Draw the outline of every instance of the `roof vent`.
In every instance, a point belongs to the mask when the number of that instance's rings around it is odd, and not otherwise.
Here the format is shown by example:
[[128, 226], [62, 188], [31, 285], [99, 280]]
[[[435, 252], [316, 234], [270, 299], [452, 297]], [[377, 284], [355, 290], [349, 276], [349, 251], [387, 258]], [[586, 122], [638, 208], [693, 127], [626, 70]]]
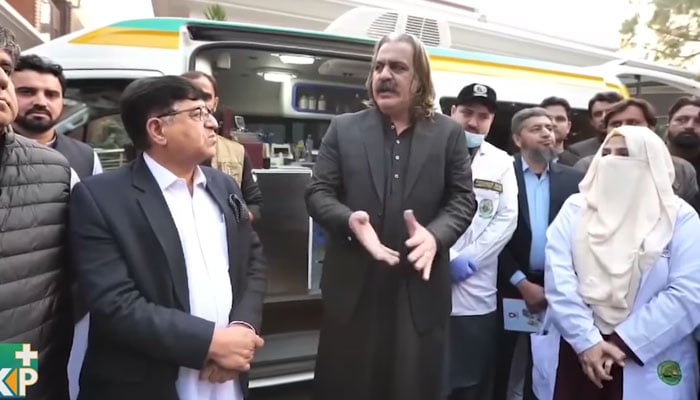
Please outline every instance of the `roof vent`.
[[413, 34], [421, 40], [426, 46], [441, 47], [450, 47], [451, 41], [449, 25], [447, 21], [413, 15], [397, 11], [365, 7], [358, 7], [347, 12], [339, 17], [328, 26], [325, 31], [329, 33], [378, 39], [392, 32], [401, 32]]

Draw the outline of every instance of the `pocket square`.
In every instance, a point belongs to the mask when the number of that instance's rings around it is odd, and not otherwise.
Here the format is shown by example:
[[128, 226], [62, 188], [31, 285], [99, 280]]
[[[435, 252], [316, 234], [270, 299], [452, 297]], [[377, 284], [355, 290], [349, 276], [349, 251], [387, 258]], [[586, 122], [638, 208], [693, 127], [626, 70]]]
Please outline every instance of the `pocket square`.
[[232, 209], [237, 223], [241, 223], [243, 221], [247, 221], [249, 218], [249, 211], [244, 201], [242, 201], [235, 193], [229, 195], [228, 200], [229, 205]]

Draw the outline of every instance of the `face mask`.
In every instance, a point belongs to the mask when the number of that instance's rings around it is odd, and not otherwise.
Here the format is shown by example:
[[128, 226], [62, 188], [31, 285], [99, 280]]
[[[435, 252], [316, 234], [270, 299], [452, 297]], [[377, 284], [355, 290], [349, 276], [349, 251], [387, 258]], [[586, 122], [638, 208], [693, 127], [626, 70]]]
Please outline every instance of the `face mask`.
[[484, 135], [474, 133], [467, 131], [465, 131], [465, 132], [467, 143], [468, 148], [475, 148], [480, 147], [483, 142], [484, 138]]

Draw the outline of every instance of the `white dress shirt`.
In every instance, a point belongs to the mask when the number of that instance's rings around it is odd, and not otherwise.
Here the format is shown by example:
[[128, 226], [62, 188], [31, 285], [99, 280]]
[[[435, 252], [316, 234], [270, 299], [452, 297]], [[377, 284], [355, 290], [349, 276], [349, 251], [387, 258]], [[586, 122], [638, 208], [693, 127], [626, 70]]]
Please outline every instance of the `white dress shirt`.
[[[190, 193], [185, 180], [178, 177], [144, 153], [145, 162], [161, 189], [177, 229], [184, 254], [188, 280], [190, 313], [195, 316], [214, 322], [217, 328], [226, 328], [229, 324], [229, 315], [232, 308], [233, 295], [229, 272], [228, 247], [224, 217], [222, 211], [206, 190], [206, 178], [199, 167], [195, 171], [192, 193]], [[222, 384], [199, 380], [199, 370], [181, 367], [176, 385], [180, 400], [243, 400], [239, 382], [233, 380]]]
[[103, 171], [103, 167], [101, 163], [101, 161], [97, 152], [94, 152], [94, 156], [93, 169], [92, 175], [96, 175], [102, 173]]

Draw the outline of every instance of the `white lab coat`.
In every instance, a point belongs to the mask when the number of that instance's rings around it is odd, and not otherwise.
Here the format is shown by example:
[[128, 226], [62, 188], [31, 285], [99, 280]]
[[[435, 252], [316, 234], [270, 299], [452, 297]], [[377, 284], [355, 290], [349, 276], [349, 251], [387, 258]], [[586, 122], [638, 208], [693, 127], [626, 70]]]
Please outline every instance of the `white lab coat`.
[[509, 241], [517, 225], [518, 209], [518, 187], [514, 171], [513, 158], [503, 151], [485, 141], [476, 153], [471, 166], [477, 209], [471, 224], [450, 250], [450, 260], [461, 254], [466, 254], [479, 270], [466, 280], [452, 286], [453, 315], [457, 316], [489, 314], [497, 309], [496, 289], [498, 255]]
[[[687, 203], [681, 201], [671, 242], [654, 266], [644, 273], [631, 314], [614, 330], [644, 364], [640, 366], [632, 360], [628, 360], [623, 370], [623, 400], [653, 399], [664, 400], [696, 400], [698, 391], [698, 374], [697, 345], [692, 333], [700, 322], [700, 219]], [[584, 201], [581, 194], [575, 194], [566, 201], [547, 233], [545, 277], [545, 292], [549, 304], [544, 325], [548, 332], [533, 335], [533, 387], [539, 400], [552, 400], [557, 367], [560, 333], [578, 354], [603, 340], [593, 321], [592, 312], [577, 293], [577, 278], [572, 266], [571, 245], [583, 208]], [[669, 384], [662, 381], [658, 369], [669, 362], [677, 363], [683, 376], [679, 382]]]

